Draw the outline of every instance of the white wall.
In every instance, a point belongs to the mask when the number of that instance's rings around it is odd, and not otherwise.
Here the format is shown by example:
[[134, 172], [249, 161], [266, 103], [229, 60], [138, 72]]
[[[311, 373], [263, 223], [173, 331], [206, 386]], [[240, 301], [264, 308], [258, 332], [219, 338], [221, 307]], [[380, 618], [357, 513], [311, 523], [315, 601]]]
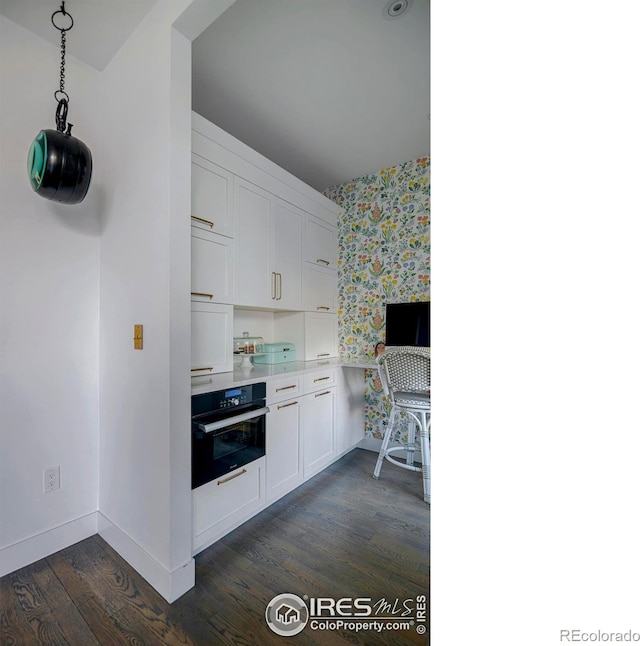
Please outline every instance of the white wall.
[[[191, 130], [191, 33], [198, 33], [200, 20], [213, 20], [230, 4], [229, 0], [159, 0], [104, 71], [105, 136], [104, 171], [106, 184], [110, 187], [103, 223], [100, 270], [101, 279], [100, 342], [100, 532], [169, 602], [174, 600], [195, 584], [195, 566], [192, 556], [192, 528], [190, 470], [190, 170]], [[133, 350], [133, 324], [142, 323], [144, 331], [143, 351]], [[181, 28], [187, 37], [171, 26], [182, 13]]]
[[[189, 1], [166, 0], [158, 2], [104, 71], [105, 111], [104, 129], [108, 135], [104, 155], [105, 182], [112, 188], [106, 204], [101, 246], [100, 379], [100, 513], [103, 518], [102, 535], [167, 598], [172, 598], [172, 573], [186, 567], [186, 589], [194, 584], [191, 547], [189, 463], [190, 454], [189, 399], [189, 167], [189, 95], [172, 100], [172, 23]], [[174, 419], [182, 418], [182, 433], [171, 445], [171, 355], [172, 331], [177, 344], [187, 349], [175, 385], [183, 394], [174, 400], [181, 413], [172, 412]], [[172, 150], [183, 146], [182, 199], [172, 189]], [[177, 36], [181, 69], [190, 90], [190, 46]], [[172, 291], [182, 295], [183, 321], [174, 332], [171, 326]], [[183, 135], [175, 143], [171, 128], [173, 114], [183, 102]], [[133, 350], [133, 324], [144, 325], [144, 350]], [[183, 513], [181, 529], [172, 532], [172, 507]], [[171, 223], [172, 197], [182, 209], [175, 226]], [[176, 468], [179, 491], [172, 496], [172, 469]], [[177, 279], [172, 280], [172, 253], [180, 260], [174, 268]]]
[[[95, 532], [95, 515], [98, 497], [98, 355], [100, 210], [104, 194], [100, 173], [101, 110], [99, 73], [66, 54], [66, 88], [70, 96], [69, 122], [74, 124], [73, 134], [85, 142], [93, 152], [95, 170], [88, 196], [80, 205], [62, 205], [42, 198], [32, 191], [27, 174], [27, 154], [32, 140], [41, 129], [55, 129], [56, 103], [53, 96], [59, 81], [59, 49], [0, 15], [1, 104], [0, 111], [0, 548], [0, 576]], [[60, 464], [61, 490], [43, 494], [43, 468]]]
[[[94, 182], [83, 205], [64, 208], [32, 194], [26, 171], [26, 156], [32, 139], [41, 128], [53, 127], [59, 51], [2, 17], [1, 225], [0, 288], [1, 304], [1, 438], [0, 540], [3, 574], [93, 534], [96, 530], [170, 602], [193, 586], [190, 469], [190, 213], [191, 39], [227, 8], [233, 0], [159, 0], [101, 75], [67, 56], [67, 89], [71, 92], [70, 114], [75, 133], [94, 150]], [[42, 495], [42, 469], [61, 464], [61, 491]], [[144, 350], [133, 351], [133, 324], [144, 325]], [[179, 16], [180, 34], [172, 25]]]

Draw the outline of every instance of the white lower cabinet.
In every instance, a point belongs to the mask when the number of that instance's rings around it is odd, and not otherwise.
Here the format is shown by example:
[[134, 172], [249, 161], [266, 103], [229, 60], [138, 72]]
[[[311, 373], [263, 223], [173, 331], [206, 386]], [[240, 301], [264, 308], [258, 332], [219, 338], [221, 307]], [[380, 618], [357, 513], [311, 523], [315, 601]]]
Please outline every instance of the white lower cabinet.
[[267, 502], [271, 502], [279, 498], [292, 490], [303, 482], [302, 453], [302, 446], [300, 432], [300, 399], [275, 403], [269, 403], [270, 412], [267, 416], [266, 429], [266, 492]]
[[265, 458], [263, 457], [192, 491], [193, 503], [194, 537], [193, 554], [197, 553], [217, 540], [250, 518], [265, 505], [266, 479]]
[[335, 386], [312, 394], [306, 395], [302, 398], [301, 421], [303, 444], [303, 474], [305, 480], [317, 473], [332, 462], [336, 454], [335, 424], [336, 392]]
[[347, 372], [333, 366], [325, 366], [293, 375], [267, 379], [267, 404], [270, 410], [266, 419], [266, 445], [265, 456], [194, 490], [193, 495], [194, 538], [193, 554], [198, 553], [280, 498], [323, 470], [339, 457], [354, 447], [364, 435], [362, 370], [354, 369]]
[[191, 372], [192, 378], [220, 372], [228, 372], [233, 370], [233, 305], [210, 303], [191, 301]]

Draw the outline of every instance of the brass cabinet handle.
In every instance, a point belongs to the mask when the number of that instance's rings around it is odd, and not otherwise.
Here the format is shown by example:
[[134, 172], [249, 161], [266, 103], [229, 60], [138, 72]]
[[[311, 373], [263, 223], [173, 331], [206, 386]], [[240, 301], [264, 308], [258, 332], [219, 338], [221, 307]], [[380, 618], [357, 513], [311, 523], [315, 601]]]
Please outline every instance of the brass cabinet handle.
[[294, 401], [283, 405], [278, 405], [277, 407], [278, 411], [279, 409], [288, 407], [293, 406], [298, 404], [298, 401]]
[[282, 274], [278, 272], [272, 272], [272, 300], [282, 300]]
[[326, 260], [322, 259], [316, 259], [316, 263], [322, 263], [329, 267], [330, 263], [330, 262]]
[[330, 356], [330, 353], [320, 353], [322, 354], [317, 354], [317, 357], [321, 357]]
[[226, 483], [248, 472], [247, 471], [246, 469], [241, 469], [243, 470], [233, 475], [223, 479], [217, 481], [217, 485], [221, 485]]
[[315, 395], [316, 398], [320, 396], [321, 396], [332, 393], [330, 392], [332, 391], [324, 391], [326, 392], [319, 393]]
[[214, 296], [213, 294], [196, 292], [191, 292], [192, 297], [193, 296], [197, 296], [206, 297], [212, 300]]
[[277, 387], [275, 392], [279, 392], [285, 390], [291, 389], [293, 388], [297, 388], [297, 384], [296, 384], [285, 387], [278, 388]]
[[327, 376], [323, 377], [314, 379], [314, 383], [318, 382], [319, 381], [327, 380], [331, 378], [330, 376]]
[[207, 225], [211, 228], [215, 227], [214, 226], [214, 222], [195, 216], [192, 215], [191, 218], [194, 220], [198, 221]]
[[331, 308], [327, 306], [317, 306], [316, 309], [319, 310], [329, 311]]

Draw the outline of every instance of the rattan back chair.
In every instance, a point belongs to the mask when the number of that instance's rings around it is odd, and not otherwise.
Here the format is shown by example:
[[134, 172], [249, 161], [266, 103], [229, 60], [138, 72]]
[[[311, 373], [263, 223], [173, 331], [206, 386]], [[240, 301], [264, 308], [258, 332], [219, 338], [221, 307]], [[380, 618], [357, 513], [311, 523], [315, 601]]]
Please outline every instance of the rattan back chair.
[[[430, 393], [430, 348], [411, 346], [390, 346], [376, 359], [383, 388], [391, 403], [391, 413], [374, 472], [374, 478], [379, 478], [382, 465], [385, 459], [398, 466], [413, 471], [421, 471], [423, 476], [423, 490], [425, 502], [430, 502], [430, 414], [431, 410]], [[389, 447], [397, 417], [404, 412], [409, 420], [409, 429], [407, 442], [396, 446]], [[421, 466], [414, 465], [414, 452], [420, 450]], [[406, 450], [406, 459], [402, 461], [391, 454]], [[416, 437], [416, 425], [419, 431]]]

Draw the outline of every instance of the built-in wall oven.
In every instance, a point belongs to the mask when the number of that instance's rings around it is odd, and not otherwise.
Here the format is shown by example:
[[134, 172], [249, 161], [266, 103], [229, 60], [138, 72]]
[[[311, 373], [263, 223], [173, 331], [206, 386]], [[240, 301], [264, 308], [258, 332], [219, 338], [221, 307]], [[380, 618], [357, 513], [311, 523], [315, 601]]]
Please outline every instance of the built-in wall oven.
[[192, 396], [192, 489], [199, 487], [265, 455], [266, 414], [270, 411], [266, 406], [266, 384], [263, 382]]

